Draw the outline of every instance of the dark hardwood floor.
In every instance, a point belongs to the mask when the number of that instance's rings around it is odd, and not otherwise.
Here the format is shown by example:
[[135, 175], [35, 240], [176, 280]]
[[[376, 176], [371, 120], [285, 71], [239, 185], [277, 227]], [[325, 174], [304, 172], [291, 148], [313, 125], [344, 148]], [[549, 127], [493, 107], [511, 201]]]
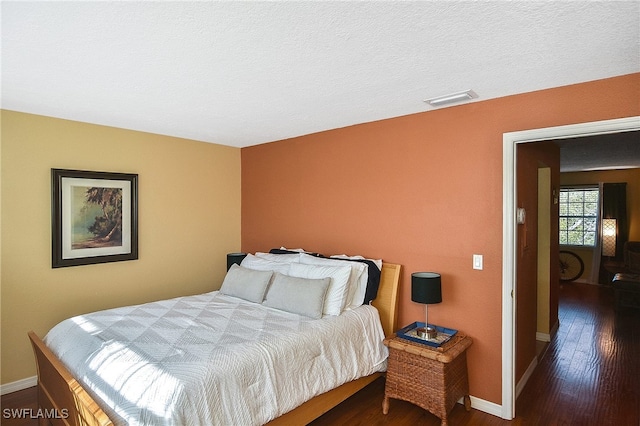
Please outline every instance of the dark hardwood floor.
[[539, 365], [519, 397], [516, 406], [517, 416], [525, 419], [527, 424], [552, 425], [621, 425], [640, 426], [640, 311], [629, 309], [615, 311], [612, 287], [575, 283], [562, 285], [560, 295], [560, 326], [557, 334], [549, 346]]
[[[560, 326], [556, 336], [546, 349], [538, 367], [520, 395], [516, 404], [517, 419], [508, 421], [473, 409], [467, 413], [459, 403], [449, 416], [449, 425], [593, 425], [640, 426], [640, 310], [627, 310], [615, 312], [613, 308], [613, 293], [611, 288], [578, 283], [562, 285], [560, 300]], [[313, 426], [344, 424], [357, 425], [440, 425], [439, 419], [422, 409], [404, 401], [391, 400], [389, 414], [382, 415], [381, 404], [384, 392], [384, 378], [376, 381], [312, 423]], [[32, 388], [1, 397], [4, 426], [36, 425], [37, 421], [10, 419], [4, 417], [6, 408], [36, 408], [35, 392]]]

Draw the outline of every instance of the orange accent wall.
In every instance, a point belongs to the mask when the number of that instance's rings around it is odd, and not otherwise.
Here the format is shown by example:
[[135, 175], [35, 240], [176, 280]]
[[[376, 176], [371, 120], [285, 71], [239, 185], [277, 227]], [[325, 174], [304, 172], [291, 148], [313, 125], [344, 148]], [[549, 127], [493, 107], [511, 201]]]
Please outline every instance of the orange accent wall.
[[[640, 73], [496, 99], [347, 127], [242, 149], [242, 250], [251, 252], [280, 246], [299, 247], [328, 254], [360, 254], [402, 264], [404, 268], [400, 292], [399, 326], [424, 318], [424, 306], [410, 301], [410, 273], [417, 271], [435, 271], [442, 274], [443, 303], [429, 306], [429, 322], [461, 330], [475, 339], [468, 353], [471, 395], [501, 405], [502, 183], [502, 136], [508, 132], [640, 115]], [[473, 253], [484, 255], [484, 271], [472, 270]]]
[[[516, 309], [516, 356], [515, 360], [516, 382], [520, 381], [537, 355], [536, 346], [538, 284], [538, 225], [539, 221], [538, 188], [538, 170], [547, 166], [550, 170], [550, 197], [554, 189], [558, 192], [560, 185], [560, 148], [552, 142], [522, 143], [517, 148], [517, 206], [526, 209], [526, 223], [517, 225], [517, 277], [516, 290], [517, 294]], [[559, 205], [550, 200], [547, 215], [550, 222], [549, 230], [550, 245], [547, 255], [551, 265], [556, 264], [559, 254]], [[559, 271], [556, 269], [550, 271], [549, 278], [550, 283], [548, 308], [549, 316], [547, 326], [551, 331], [558, 323]]]

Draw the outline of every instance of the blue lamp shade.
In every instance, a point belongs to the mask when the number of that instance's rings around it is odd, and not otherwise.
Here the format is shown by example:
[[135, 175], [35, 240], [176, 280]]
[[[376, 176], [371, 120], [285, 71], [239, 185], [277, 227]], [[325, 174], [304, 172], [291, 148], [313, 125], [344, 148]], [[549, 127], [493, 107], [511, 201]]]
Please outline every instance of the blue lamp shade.
[[440, 274], [429, 272], [418, 272], [412, 273], [411, 286], [411, 301], [426, 304], [442, 303], [441, 282], [441, 278]]
[[242, 261], [247, 255], [246, 253], [228, 253], [227, 256], [227, 272], [230, 268], [234, 264], [240, 265]]

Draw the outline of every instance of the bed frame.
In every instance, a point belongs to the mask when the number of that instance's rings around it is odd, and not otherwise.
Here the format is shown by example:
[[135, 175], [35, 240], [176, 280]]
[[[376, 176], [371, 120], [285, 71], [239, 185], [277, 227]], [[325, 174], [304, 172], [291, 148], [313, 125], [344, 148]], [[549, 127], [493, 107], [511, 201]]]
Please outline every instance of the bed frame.
[[[108, 426], [114, 424], [98, 404], [73, 376], [62, 363], [34, 332], [30, 331], [28, 335], [31, 341], [35, 355], [38, 380], [37, 384], [38, 402], [40, 408], [50, 415], [46, 416], [55, 418], [41, 419], [40, 424], [66, 425], [71, 426]], [[325, 413], [382, 375], [384, 373], [376, 373], [345, 384], [309, 400], [295, 409], [268, 423], [269, 426], [300, 424], [306, 424]], [[389, 336], [396, 330], [397, 312], [397, 299], [401, 265], [384, 263], [383, 267], [378, 295], [373, 304], [379, 311], [385, 335]]]

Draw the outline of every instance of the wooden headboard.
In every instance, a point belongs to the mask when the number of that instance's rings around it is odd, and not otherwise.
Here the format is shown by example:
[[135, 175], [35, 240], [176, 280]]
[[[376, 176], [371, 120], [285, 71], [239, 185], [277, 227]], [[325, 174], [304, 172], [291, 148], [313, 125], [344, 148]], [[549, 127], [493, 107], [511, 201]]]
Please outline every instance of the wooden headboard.
[[397, 329], [397, 303], [401, 265], [396, 264], [384, 263], [381, 274], [380, 285], [376, 299], [372, 303], [379, 311], [384, 332], [387, 337], [391, 336]]

